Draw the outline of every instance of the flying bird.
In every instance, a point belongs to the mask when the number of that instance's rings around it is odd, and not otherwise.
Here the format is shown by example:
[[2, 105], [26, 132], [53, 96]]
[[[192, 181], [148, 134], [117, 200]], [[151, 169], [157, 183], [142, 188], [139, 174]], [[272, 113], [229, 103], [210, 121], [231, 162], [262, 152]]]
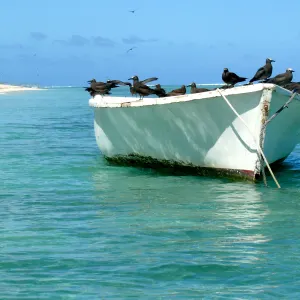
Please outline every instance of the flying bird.
[[126, 53], [128, 53], [138, 47], [133, 47], [129, 49], [128, 49]]
[[135, 10], [129, 10], [129, 12], [134, 14], [137, 10], [138, 9], [133, 9]]

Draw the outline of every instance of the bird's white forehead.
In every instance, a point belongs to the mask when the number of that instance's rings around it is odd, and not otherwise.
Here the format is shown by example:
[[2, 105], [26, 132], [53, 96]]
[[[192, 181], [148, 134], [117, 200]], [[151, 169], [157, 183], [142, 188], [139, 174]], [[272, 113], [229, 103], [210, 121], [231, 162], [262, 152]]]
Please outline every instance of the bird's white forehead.
[[293, 69], [291, 68], [286, 69], [289, 71], [293, 71]]

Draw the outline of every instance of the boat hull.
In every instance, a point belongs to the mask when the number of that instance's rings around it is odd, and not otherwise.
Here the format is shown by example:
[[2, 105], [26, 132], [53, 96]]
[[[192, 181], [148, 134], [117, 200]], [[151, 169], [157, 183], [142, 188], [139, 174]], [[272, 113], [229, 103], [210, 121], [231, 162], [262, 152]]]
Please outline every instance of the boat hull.
[[[248, 125], [249, 129], [237, 117], [217, 91], [166, 98], [148, 98], [140, 101], [130, 98], [105, 97], [97, 96], [89, 101], [94, 110], [94, 124], [96, 140], [101, 151], [107, 160], [114, 163], [164, 169], [180, 172], [203, 175], [212, 175], [243, 178], [254, 180], [260, 173], [262, 166], [261, 160], [257, 150], [257, 141], [264, 148], [270, 163], [280, 160], [291, 152], [297, 143], [297, 134], [299, 126], [295, 128], [295, 115], [286, 122], [287, 113], [282, 111], [286, 116], [281, 118], [281, 126], [276, 124], [276, 119], [263, 131], [263, 125], [268, 116], [274, 112], [288, 100], [290, 93], [283, 91], [278, 92], [276, 86], [259, 84], [254, 86], [238, 87], [223, 91], [232, 105]], [[274, 151], [273, 147], [278, 145], [283, 137], [286, 145], [278, 151]], [[281, 129], [284, 122], [293, 128], [290, 135], [286, 134], [289, 129]]]

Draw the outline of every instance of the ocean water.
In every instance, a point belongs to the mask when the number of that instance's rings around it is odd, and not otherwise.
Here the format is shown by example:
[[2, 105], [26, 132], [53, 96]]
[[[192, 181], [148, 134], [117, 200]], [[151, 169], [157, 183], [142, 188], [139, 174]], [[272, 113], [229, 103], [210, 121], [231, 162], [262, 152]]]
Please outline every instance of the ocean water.
[[93, 111], [88, 105], [89, 95], [80, 88], [61, 88], [48, 90], [0, 95], [0, 150], [0, 299], [300, 299], [300, 147], [296, 148], [276, 174], [283, 189], [277, 190], [269, 177], [270, 187], [266, 188], [261, 183], [255, 184], [221, 179], [187, 176], [171, 176], [151, 170], [112, 166], [106, 163], [96, 145], [93, 129]]

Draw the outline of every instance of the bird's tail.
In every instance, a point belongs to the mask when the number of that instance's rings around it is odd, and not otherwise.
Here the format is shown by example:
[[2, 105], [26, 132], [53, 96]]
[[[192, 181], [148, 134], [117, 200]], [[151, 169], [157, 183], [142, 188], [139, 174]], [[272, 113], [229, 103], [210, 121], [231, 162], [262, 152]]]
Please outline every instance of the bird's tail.
[[248, 78], [240, 77], [239, 76], [239, 81], [237, 82], [242, 82], [246, 80]]

